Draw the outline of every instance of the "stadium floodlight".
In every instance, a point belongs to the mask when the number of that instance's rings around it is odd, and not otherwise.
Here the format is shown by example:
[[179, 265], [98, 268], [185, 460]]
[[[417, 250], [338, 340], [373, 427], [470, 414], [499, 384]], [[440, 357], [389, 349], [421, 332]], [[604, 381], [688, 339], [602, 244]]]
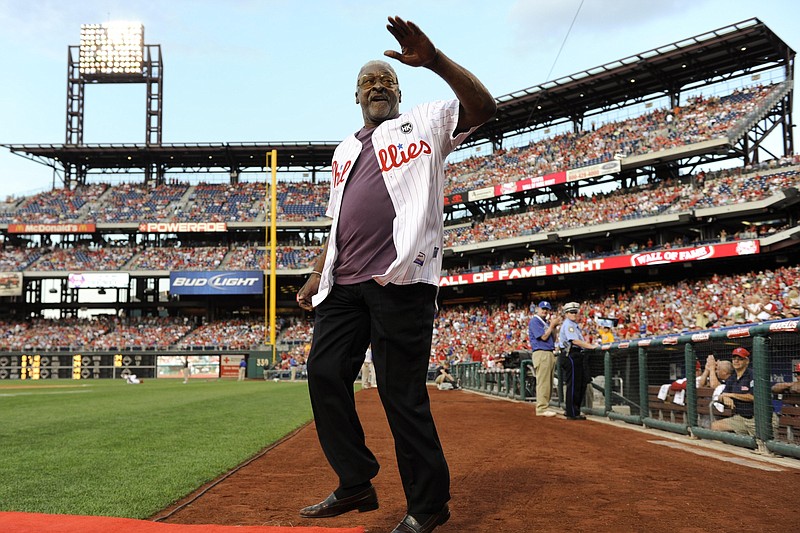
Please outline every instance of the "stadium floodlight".
[[87, 24], [81, 25], [81, 33], [79, 59], [79, 71], [82, 78], [91, 81], [121, 81], [126, 78], [142, 79], [144, 71], [144, 29], [143, 24], [135, 22], [115, 21], [101, 24]]
[[[147, 144], [161, 144], [163, 107], [163, 63], [160, 45], [144, 44], [144, 25], [139, 22], [117, 21], [98, 24], [82, 24], [80, 44], [68, 46], [66, 144], [79, 146], [83, 144], [85, 86], [89, 84], [144, 83], [147, 87], [147, 98], [145, 107]], [[79, 184], [85, 179], [85, 168], [69, 163], [65, 168], [65, 180], [71, 181], [74, 177]]]

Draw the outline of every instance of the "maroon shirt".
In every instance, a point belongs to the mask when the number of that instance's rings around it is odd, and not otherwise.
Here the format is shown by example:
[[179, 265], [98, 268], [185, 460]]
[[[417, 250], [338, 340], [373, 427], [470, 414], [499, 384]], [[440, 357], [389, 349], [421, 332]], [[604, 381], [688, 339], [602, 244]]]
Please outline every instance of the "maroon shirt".
[[362, 148], [345, 186], [341, 205], [336, 239], [338, 251], [334, 268], [335, 284], [355, 284], [370, 280], [373, 275], [384, 274], [396, 257], [396, 251], [393, 240], [393, 224], [396, 214], [383, 178], [373, 146], [371, 136], [375, 128], [362, 128], [355, 136], [362, 144]]

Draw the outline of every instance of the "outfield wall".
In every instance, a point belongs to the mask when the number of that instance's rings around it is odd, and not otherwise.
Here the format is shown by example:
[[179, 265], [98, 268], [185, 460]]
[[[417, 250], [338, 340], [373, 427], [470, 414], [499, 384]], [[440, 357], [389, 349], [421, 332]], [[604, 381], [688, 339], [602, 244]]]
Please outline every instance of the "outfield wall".
[[187, 351], [147, 350], [123, 350], [107, 352], [64, 352], [35, 351], [0, 353], [0, 380], [76, 380], [125, 378], [132, 374], [141, 379], [155, 379], [181, 378], [185, 358], [189, 358], [190, 378], [237, 378], [240, 360], [247, 359], [247, 378], [263, 378], [265, 367], [271, 367], [271, 351], [225, 350]]

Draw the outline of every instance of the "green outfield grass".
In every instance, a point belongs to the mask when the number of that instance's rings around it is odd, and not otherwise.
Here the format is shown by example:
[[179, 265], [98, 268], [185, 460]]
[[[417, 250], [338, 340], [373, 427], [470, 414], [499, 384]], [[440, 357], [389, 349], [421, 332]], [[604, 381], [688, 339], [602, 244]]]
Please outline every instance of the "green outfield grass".
[[151, 379], [139, 385], [128, 385], [122, 380], [23, 382], [0, 382], [0, 510], [145, 518], [236, 466], [312, 418], [306, 383], [287, 382], [195, 380], [185, 385], [178, 379], [161, 380]]

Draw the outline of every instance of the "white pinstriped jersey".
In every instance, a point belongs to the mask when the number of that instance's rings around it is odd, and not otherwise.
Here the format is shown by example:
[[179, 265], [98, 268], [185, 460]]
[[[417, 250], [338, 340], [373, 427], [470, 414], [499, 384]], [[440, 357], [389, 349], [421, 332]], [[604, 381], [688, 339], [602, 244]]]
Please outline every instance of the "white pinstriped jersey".
[[[372, 277], [380, 284], [408, 284], [420, 282], [438, 285], [441, 273], [443, 231], [444, 163], [446, 158], [475, 128], [453, 136], [458, 120], [459, 100], [433, 102], [417, 106], [397, 118], [381, 123], [372, 134], [373, 148], [396, 214], [393, 229], [393, 238], [397, 256], [384, 274]], [[349, 135], [337, 148], [333, 156], [330, 198], [326, 215], [333, 219], [327, 245], [327, 253], [318, 291], [312, 300], [314, 306], [320, 305], [334, 284], [333, 273], [337, 252], [336, 237], [342, 196], [350, 172], [363, 147], [354, 135]]]

